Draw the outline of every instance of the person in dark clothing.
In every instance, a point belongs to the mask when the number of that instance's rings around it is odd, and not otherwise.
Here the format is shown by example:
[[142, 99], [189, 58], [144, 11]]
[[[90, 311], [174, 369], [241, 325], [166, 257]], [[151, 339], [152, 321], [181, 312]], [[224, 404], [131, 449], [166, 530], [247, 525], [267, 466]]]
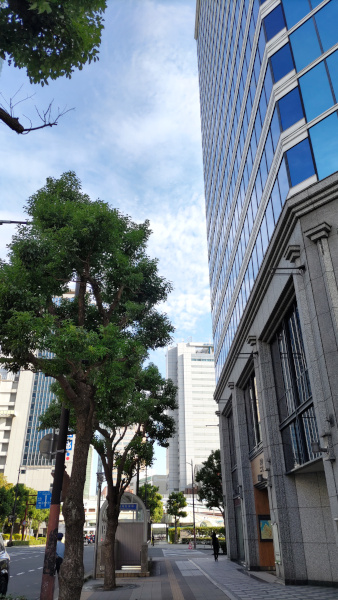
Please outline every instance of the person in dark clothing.
[[215, 561], [218, 561], [219, 549], [219, 541], [217, 537], [215, 532], [213, 532], [212, 537], [212, 542], [213, 550]]

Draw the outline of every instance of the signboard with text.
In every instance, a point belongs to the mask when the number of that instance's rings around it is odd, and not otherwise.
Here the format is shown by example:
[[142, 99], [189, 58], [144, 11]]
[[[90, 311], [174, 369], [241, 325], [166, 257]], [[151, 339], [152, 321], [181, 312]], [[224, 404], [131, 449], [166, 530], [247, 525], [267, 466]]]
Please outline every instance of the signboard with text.
[[123, 511], [136, 511], [137, 509], [137, 504], [135, 503], [127, 503], [123, 504], [120, 504], [120, 510]]
[[50, 508], [51, 500], [51, 492], [49, 491], [38, 491], [37, 493], [36, 508], [39, 509], [46, 509]]

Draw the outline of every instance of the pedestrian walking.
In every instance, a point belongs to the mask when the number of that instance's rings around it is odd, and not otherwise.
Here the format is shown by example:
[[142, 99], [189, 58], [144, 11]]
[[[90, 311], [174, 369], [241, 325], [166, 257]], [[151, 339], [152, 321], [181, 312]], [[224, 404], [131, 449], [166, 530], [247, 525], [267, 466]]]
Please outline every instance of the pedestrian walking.
[[219, 549], [219, 541], [217, 537], [215, 532], [213, 532], [212, 537], [212, 542], [213, 550], [215, 561], [218, 561]]
[[152, 534], [152, 546], [154, 546], [155, 541], [154, 534]]
[[60, 568], [63, 561], [65, 549], [64, 543], [63, 545], [62, 541], [63, 537], [63, 533], [59, 532], [57, 536], [56, 557], [56, 571], [59, 575]]

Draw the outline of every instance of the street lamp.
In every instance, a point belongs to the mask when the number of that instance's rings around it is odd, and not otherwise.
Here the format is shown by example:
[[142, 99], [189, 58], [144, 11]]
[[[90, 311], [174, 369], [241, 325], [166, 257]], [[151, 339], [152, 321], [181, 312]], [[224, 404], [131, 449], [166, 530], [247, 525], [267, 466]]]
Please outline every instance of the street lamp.
[[101, 492], [102, 484], [105, 479], [105, 474], [101, 471], [96, 473], [97, 477], [97, 501], [96, 524], [95, 544], [94, 555], [94, 579], [98, 578], [97, 577], [97, 567], [98, 545], [99, 522], [100, 510]]
[[196, 539], [195, 520], [195, 511], [194, 492], [194, 481], [193, 466], [193, 462], [191, 459], [191, 462], [188, 462], [187, 460], [187, 464], [191, 465], [192, 477], [192, 487], [193, 507], [193, 534], [194, 540], [193, 545], [194, 543], [194, 549], [196, 549]]

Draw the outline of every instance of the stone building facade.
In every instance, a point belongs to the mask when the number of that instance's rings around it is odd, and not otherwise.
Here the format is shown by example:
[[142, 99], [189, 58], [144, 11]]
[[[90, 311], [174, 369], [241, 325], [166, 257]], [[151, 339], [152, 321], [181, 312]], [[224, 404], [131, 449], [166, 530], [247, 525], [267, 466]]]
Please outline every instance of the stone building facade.
[[229, 557], [244, 563], [250, 570], [276, 568], [277, 573], [286, 583], [312, 582], [338, 584], [338, 429], [338, 174], [335, 174], [286, 200], [280, 220], [271, 241], [240, 325], [237, 330], [227, 365], [217, 385], [216, 396], [220, 420], [223, 479]]

